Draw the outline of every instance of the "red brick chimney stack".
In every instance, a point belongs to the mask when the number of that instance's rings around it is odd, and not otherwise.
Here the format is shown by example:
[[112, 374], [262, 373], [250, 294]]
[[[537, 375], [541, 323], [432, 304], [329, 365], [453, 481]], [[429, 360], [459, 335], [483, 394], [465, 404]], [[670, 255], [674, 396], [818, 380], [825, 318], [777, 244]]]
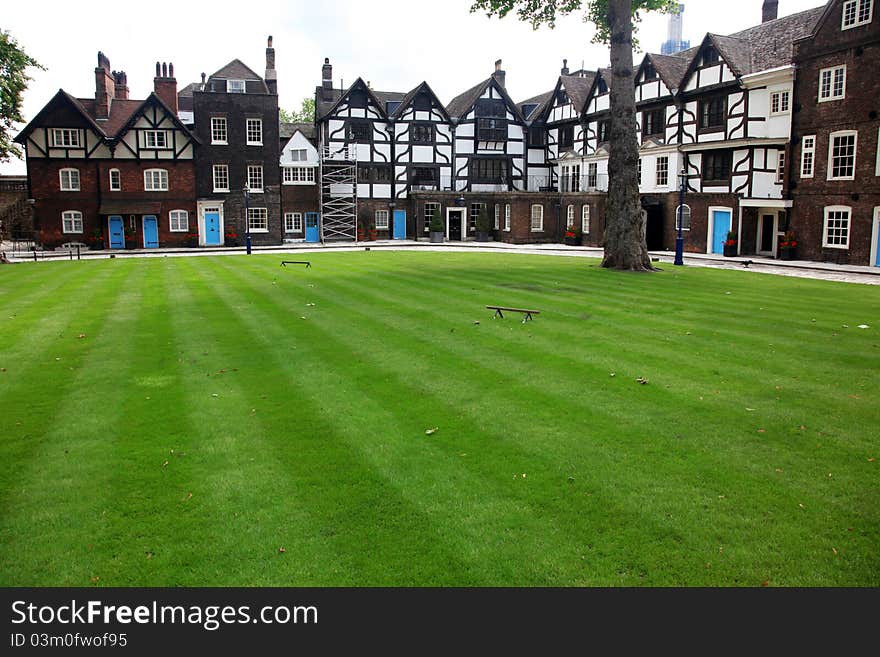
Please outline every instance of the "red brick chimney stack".
[[108, 119], [112, 102], [115, 97], [115, 81], [110, 69], [110, 64], [109, 60], [100, 50], [98, 53], [98, 66], [95, 70], [96, 89], [95, 94], [95, 114], [97, 119]]
[[178, 111], [178, 101], [177, 84], [172, 63], [164, 63], [156, 62], [156, 76], [154, 79], [154, 92], [176, 115]]
[[501, 68], [502, 60], [498, 59], [495, 63], [495, 70], [492, 74], [492, 78], [494, 78], [503, 89], [506, 85], [506, 72]]
[[115, 90], [115, 99], [125, 100], [129, 99], [129, 88], [127, 84], [127, 74], [123, 71], [114, 71], [113, 74]]

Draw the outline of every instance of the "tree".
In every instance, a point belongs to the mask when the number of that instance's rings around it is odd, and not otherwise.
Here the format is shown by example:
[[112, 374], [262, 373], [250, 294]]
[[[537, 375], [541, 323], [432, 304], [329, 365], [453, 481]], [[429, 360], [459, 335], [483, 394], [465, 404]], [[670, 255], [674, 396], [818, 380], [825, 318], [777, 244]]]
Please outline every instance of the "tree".
[[487, 15], [502, 18], [514, 9], [521, 20], [530, 22], [534, 30], [544, 24], [554, 27], [557, 16], [566, 15], [582, 8], [585, 20], [597, 26], [593, 42], [610, 44], [610, 57], [612, 73], [610, 102], [611, 112], [609, 143], [609, 188], [606, 215], [603, 267], [635, 271], [653, 271], [645, 239], [646, 228], [640, 205], [638, 186], [638, 147], [636, 136], [635, 98], [633, 65], [634, 23], [638, 22], [642, 11], [672, 11], [676, 4], [673, 0], [475, 0], [470, 11], [486, 10]]
[[287, 123], [314, 123], [315, 115], [315, 103], [314, 98], [303, 98], [300, 110], [291, 112], [283, 109], [279, 109], [279, 113], [281, 121]]
[[16, 123], [23, 123], [23, 118], [21, 114], [22, 95], [31, 78], [26, 75], [26, 68], [33, 67], [45, 70], [37, 61], [25, 53], [16, 41], [8, 32], [0, 30], [0, 162], [8, 161], [12, 156], [20, 156], [20, 151], [12, 141], [11, 131]]

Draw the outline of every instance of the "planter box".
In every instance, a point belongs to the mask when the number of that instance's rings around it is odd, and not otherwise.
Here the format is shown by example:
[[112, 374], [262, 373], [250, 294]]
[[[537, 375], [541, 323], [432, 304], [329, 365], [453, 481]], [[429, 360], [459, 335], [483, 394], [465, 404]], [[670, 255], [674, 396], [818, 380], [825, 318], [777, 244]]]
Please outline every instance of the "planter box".
[[779, 252], [779, 256], [781, 260], [796, 260], [796, 248], [781, 248]]
[[477, 232], [476, 235], [476, 241], [479, 242], [488, 242], [489, 240], [489, 236], [488, 232]]
[[737, 257], [737, 245], [723, 245], [723, 255], [726, 257]]
[[564, 244], [571, 246], [579, 246], [581, 241], [580, 238], [574, 237], [564, 237]]
[[441, 231], [433, 232], [433, 230], [430, 234], [430, 243], [443, 243], [445, 238], [445, 233]]

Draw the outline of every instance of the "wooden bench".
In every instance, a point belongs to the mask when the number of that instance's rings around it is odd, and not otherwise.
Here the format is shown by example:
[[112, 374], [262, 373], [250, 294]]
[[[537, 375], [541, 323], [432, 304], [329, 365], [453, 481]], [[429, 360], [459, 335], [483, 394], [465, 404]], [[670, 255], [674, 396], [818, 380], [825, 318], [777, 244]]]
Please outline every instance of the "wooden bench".
[[499, 306], [487, 305], [485, 308], [495, 310], [493, 317], [494, 320], [497, 316], [503, 318], [503, 312], [518, 312], [524, 314], [523, 323], [533, 319], [532, 315], [540, 314], [540, 311], [534, 310]]
[[311, 267], [310, 261], [282, 261], [280, 266], [285, 266], [288, 264], [305, 264], [307, 269]]

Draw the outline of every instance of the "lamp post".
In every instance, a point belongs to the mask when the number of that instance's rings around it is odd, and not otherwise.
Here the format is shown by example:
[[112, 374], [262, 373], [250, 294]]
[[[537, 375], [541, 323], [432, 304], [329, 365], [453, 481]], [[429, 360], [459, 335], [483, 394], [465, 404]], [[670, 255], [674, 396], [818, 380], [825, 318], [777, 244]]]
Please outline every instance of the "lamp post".
[[244, 189], [245, 205], [246, 243], [246, 254], [250, 255], [252, 251], [249, 216], [249, 192], [250, 194], [249, 184], [246, 184]]
[[683, 237], [682, 233], [683, 227], [683, 215], [685, 188], [687, 181], [687, 175], [683, 164], [678, 176], [679, 188], [679, 206], [676, 213], [677, 222], [678, 226], [675, 247], [675, 254], [674, 265], [683, 265]]

